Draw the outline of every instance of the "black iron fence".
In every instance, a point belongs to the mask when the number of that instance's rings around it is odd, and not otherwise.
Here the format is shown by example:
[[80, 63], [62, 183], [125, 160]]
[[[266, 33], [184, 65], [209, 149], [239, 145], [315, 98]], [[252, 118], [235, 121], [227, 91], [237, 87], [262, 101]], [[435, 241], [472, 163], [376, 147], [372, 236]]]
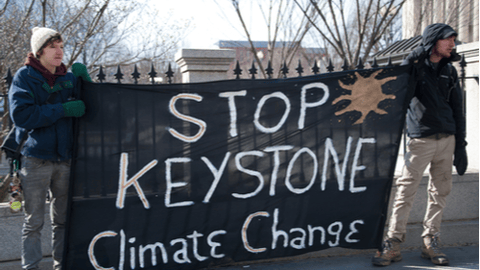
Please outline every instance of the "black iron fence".
[[[116, 67], [116, 71], [113, 75], [113, 78], [107, 78], [107, 74], [101, 65], [98, 72], [95, 76], [92, 76], [92, 79], [99, 83], [112, 82], [122, 83], [126, 75], [122, 71], [121, 65]], [[151, 84], [155, 84], [159, 83], [158, 78], [158, 73], [155, 69], [154, 65], [152, 63], [150, 71], [146, 74]], [[169, 63], [167, 71], [164, 74], [167, 83], [172, 84], [175, 73]], [[130, 74], [134, 84], [137, 84], [142, 75], [138, 70], [137, 65], [134, 65], [133, 72]], [[257, 79], [258, 70], [254, 61], [248, 71], [249, 79]], [[269, 61], [264, 73], [267, 75], [267, 79], [273, 79], [274, 69], [270, 61]], [[13, 78], [10, 67], [3, 78], [6, 84], [8, 90], [10, 86]], [[243, 79], [241, 77], [243, 70], [237, 60], [235, 69], [233, 71], [236, 79]], [[285, 61], [280, 68], [282, 78], [287, 78], [290, 71]], [[305, 69], [299, 61], [295, 71], [297, 77], [301, 77], [305, 73]], [[316, 61], [315, 62], [311, 69], [312, 74], [316, 75], [321, 73], [321, 70]], [[335, 68], [330, 59], [326, 70], [328, 72], [335, 72]], [[350, 70], [347, 60], [344, 61], [340, 71], [345, 71]], [[366, 68], [361, 59], [355, 67], [359, 70]], [[379, 67], [375, 58], [370, 65], [371, 68], [375, 68]], [[389, 58], [388, 62], [384, 67], [393, 66], [391, 59]]]
[[[103, 67], [101, 65], [98, 72], [99, 73], [92, 77], [95, 81], [100, 83], [109, 82], [109, 81]], [[467, 63], [463, 54], [460, 63], [459, 61], [461, 86], [464, 87], [464, 82], [466, 78], [465, 69]], [[158, 78], [158, 74], [152, 63], [150, 71], [147, 74], [151, 84], [155, 84], [159, 83]], [[121, 66], [117, 66], [116, 71], [113, 75], [114, 80], [110, 80], [110, 82], [116, 81], [117, 83], [121, 83], [125, 76], [122, 70]], [[164, 74], [167, 83], [172, 84], [175, 73], [172, 68], [170, 63], [167, 70]], [[137, 65], [135, 65], [132, 73], [130, 74], [134, 84], [137, 84], [142, 75], [138, 70]], [[248, 71], [249, 79], [257, 79], [258, 70], [254, 61]], [[6, 84], [7, 89], [9, 88], [13, 79], [12, 73], [9, 67], [3, 79]], [[241, 77], [243, 70], [237, 60], [235, 69], [233, 71], [236, 79], [245, 79]], [[264, 73], [267, 75], [267, 79], [273, 79], [274, 69], [269, 61]], [[285, 61], [280, 68], [282, 78], [287, 78], [290, 71]], [[299, 61], [295, 71], [297, 77], [301, 77], [305, 70], [300, 61]], [[320, 74], [321, 70], [316, 61], [311, 68], [311, 72], [315, 75]], [[330, 58], [326, 71], [330, 73], [335, 72], [335, 68]], [[351, 70], [347, 60], [344, 60], [341, 70], [336, 71], [344, 71]], [[369, 64], [369, 68], [376, 68], [381, 66], [377, 62], [376, 57]], [[359, 62], [355, 67], [355, 69], [360, 70], [366, 67], [361, 58]], [[393, 66], [391, 58], [388, 58], [388, 62], [383, 67]], [[471, 77], [476, 79], [478, 83], [478, 77]]]

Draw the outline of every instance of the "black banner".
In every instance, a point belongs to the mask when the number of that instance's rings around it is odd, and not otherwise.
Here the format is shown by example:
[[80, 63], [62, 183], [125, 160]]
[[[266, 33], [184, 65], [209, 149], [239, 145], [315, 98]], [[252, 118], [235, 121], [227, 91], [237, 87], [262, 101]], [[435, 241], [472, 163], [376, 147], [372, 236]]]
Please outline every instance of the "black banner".
[[196, 269], [235, 262], [290, 256], [335, 247], [362, 249], [379, 247], [382, 239], [388, 201], [405, 115], [405, 102], [409, 77], [407, 67], [341, 72], [298, 78], [269, 80], [237, 80], [190, 84], [159, 85], [83, 84], [83, 96], [88, 112], [80, 120], [76, 163], [73, 169], [73, 187], [67, 224], [66, 269]]

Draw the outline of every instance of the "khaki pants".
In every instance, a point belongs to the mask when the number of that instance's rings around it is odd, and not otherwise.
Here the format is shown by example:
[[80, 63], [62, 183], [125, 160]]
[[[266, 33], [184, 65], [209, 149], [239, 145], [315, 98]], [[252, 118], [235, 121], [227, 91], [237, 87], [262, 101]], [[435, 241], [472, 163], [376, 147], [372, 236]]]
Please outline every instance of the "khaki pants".
[[428, 186], [428, 202], [423, 224], [423, 229], [422, 237], [439, 232], [444, 208], [446, 205], [446, 198], [452, 188], [452, 168], [455, 139], [454, 135], [447, 135], [440, 138], [433, 136], [425, 138], [413, 138], [409, 140], [402, 176], [396, 180], [397, 188], [395, 197], [387, 235], [388, 238], [396, 238], [403, 242], [405, 239], [407, 222], [415, 196], [424, 172], [428, 164], [430, 164], [430, 176]]

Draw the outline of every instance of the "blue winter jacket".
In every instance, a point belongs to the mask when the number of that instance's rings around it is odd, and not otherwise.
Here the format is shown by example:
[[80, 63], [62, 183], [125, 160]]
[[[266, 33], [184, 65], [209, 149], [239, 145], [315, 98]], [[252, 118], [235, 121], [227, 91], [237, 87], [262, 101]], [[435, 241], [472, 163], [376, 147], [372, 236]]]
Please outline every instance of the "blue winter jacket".
[[[78, 97], [77, 79], [73, 74], [69, 72], [65, 75], [57, 78], [53, 87], [49, 87], [46, 80], [39, 71], [30, 66], [24, 66], [19, 69], [15, 75], [10, 89], [8, 95], [9, 101], [10, 117], [17, 128], [16, 135], [17, 142], [20, 143], [23, 136], [24, 132], [28, 131], [29, 135], [22, 150], [22, 155], [29, 157], [33, 157], [53, 161], [64, 161], [72, 158], [73, 138], [73, 119], [70, 117], [64, 117], [65, 113], [62, 104], [73, 98]], [[58, 92], [48, 104], [46, 102], [53, 92]]]

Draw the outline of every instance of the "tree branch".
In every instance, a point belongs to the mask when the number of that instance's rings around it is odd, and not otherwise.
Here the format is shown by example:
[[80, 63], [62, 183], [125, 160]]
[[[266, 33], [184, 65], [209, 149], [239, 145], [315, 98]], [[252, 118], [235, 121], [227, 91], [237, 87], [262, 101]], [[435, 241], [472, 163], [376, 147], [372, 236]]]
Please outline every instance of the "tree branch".
[[7, 1], [5, 2], [3, 7], [0, 11], [0, 16], [2, 16], [6, 11], [7, 7], [9, 3], [9, 0], [5, 0]]
[[243, 17], [240, 10], [238, 0], [232, 0], [232, 3], [235, 9], [243, 28], [246, 34], [250, 45], [250, 49], [255, 58], [257, 63], [259, 66], [261, 71], [264, 78], [266, 78], [266, 76], [265, 71], [261, 62], [259, 58], [258, 57], [257, 52], [252, 40], [249, 32], [243, 19]]

